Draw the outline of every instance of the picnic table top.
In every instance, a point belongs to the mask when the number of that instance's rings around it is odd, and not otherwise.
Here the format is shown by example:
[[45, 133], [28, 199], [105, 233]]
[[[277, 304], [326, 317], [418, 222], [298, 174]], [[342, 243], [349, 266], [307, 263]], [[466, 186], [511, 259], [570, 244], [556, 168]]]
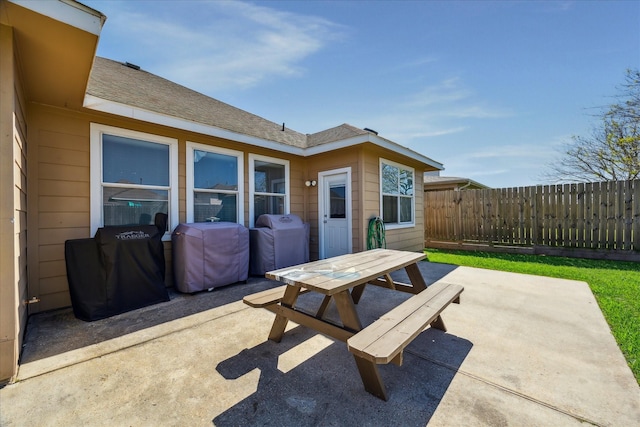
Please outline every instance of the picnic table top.
[[374, 249], [367, 251], [343, 255], [331, 258], [298, 265], [267, 272], [265, 277], [291, 285], [301, 287], [328, 295], [332, 295], [347, 289], [360, 285], [396, 270], [418, 262], [427, 256], [423, 253], [384, 249]]

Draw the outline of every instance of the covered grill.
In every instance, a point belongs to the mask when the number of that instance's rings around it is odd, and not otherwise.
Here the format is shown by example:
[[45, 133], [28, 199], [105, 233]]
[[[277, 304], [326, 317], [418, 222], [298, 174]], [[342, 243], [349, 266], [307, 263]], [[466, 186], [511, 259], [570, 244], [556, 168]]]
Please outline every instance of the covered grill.
[[167, 215], [159, 213], [156, 217], [156, 225], [111, 226], [98, 229], [95, 238], [69, 240], [65, 242], [65, 259], [71, 299], [74, 314], [77, 318], [87, 321], [94, 321], [139, 308], [170, 300], [165, 283], [165, 268], [164, 247], [161, 239], [166, 228]]
[[196, 292], [247, 280], [249, 265], [249, 232], [247, 228], [239, 224], [228, 222], [214, 222], [212, 223], [191, 223], [179, 224], [172, 234], [173, 268], [176, 287], [180, 292], [191, 293]]
[[309, 237], [310, 229], [309, 224], [303, 222], [299, 216], [291, 214], [283, 215], [262, 214], [256, 221], [255, 228], [250, 229], [250, 245], [251, 249], [250, 264], [250, 274], [255, 275], [263, 275], [268, 271], [308, 262], [309, 258]]

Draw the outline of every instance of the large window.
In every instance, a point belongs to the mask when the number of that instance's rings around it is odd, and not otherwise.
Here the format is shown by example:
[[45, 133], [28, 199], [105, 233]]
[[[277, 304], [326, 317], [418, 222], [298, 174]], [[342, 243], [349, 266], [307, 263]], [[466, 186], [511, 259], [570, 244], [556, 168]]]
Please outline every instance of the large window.
[[393, 227], [394, 225], [403, 226], [409, 226], [414, 225], [414, 169], [386, 160], [381, 159], [380, 164], [381, 190], [381, 207], [382, 217], [385, 224]]
[[250, 169], [249, 173], [250, 179], [250, 226], [255, 225], [255, 221], [261, 214], [285, 214], [289, 212], [289, 161], [254, 155], [250, 155], [249, 159]]
[[100, 227], [138, 224], [143, 225], [154, 224], [155, 213], [164, 213], [169, 215], [169, 226], [177, 225], [177, 141], [169, 138], [100, 125], [91, 124], [91, 235]]
[[193, 143], [187, 143], [187, 222], [215, 222], [222, 221], [244, 223], [243, 210], [244, 206], [243, 195], [243, 156], [241, 152], [212, 147]]

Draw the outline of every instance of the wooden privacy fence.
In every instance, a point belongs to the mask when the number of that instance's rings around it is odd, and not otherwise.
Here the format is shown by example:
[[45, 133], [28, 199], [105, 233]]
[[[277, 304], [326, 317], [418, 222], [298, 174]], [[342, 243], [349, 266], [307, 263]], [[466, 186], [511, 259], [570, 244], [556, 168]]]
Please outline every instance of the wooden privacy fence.
[[640, 180], [584, 183], [496, 189], [468, 190], [457, 191], [453, 190], [425, 192], [425, 241], [473, 242], [504, 245], [541, 246], [622, 251], [640, 251]]

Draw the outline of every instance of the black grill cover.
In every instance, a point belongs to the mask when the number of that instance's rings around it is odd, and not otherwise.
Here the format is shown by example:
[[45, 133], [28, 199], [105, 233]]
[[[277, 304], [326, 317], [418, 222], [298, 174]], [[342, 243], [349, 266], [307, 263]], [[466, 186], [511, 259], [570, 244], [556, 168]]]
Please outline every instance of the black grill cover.
[[65, 248], [67, 271], [73, 308], [75, 316], [83, 320], [92, 321], [146, 306], [170, 300], [164, 281], [165, 273], [164, 247], [161, 239], [164, 231], [153, 225], [137, 225], [99, 228], [94, 239], [67, 240]]
[[65, 256], [70, 295], [74, 314], [77, 318], [87, 321], [97, 320], [111, 316], [113, 311], [107, 304], [106, 276], [100, 260], [100, 256], [95, 239], [91, 238], [67, 240], [65, 244]]

